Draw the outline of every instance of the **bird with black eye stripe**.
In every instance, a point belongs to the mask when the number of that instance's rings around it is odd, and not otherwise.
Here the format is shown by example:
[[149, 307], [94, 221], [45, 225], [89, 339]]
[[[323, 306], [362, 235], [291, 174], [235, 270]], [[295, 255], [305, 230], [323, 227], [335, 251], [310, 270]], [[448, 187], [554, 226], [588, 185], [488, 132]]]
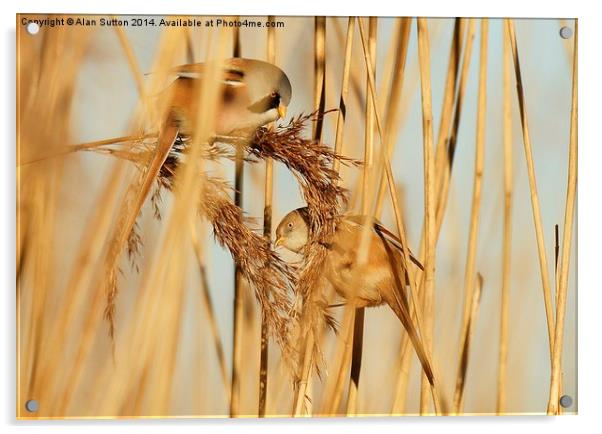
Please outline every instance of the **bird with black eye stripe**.
[[[422, 265], [408, 249], [409, 263], [404, 262], [402, 241], [375, 219], [371, 220], [365, 216], [344, 215], [337, 225], [333, 238], [325, 245], [329, 251], [324, 264], [324, 277], [347, 303], [357, 308], [379, 306], [386, 303], [398, 318], [408, 334], [430, 383], [433, 384], [433, 372], [423, 345], [411, 318], [406, 287], [409, 283], [410, 274], [405, 267], [413, 266], [423, 269]], [[311, 238], [309, 213], [307, 208], [303, 207], [289, 212], [278, 225], [276, 233], [275, 247], [281, 246], [296, 253], [304, 254]], [[367, 259], [363, 264], [358, 261], [359, 248], [362, 244], [362, 236], [365, 225], [369, 225], [368, 230]]]
[[[259, 127], [284, 117], [291, 99], [292, 91], [289, 79], [281, 69], [270, 63], [254, 59], [233, 58], [222, 61], [224, 70], [220, 81], [221, 91], [215, 112], [215, 135], [249, 139]], [[196, 119], [196, 115], [200, 109], [197, 95], [199, 82], [203, 78], [208, 64], [198, 63], [178, 66], [172, 70], [176, 77], [166, 94], [169, 98], [169, 110], [175, 119], [182, 134], [190, 135], [192, 129], [191, 125]]]

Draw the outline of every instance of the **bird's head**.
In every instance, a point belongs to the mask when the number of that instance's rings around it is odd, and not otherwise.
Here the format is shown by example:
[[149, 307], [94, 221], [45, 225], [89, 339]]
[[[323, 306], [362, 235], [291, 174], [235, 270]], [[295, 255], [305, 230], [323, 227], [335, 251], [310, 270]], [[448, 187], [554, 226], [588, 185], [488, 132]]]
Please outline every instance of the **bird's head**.
[[298, 253], [304, 248], [308, 241], [309, 237], [309, 226], [307, 218], [307, 208], [299, 208], [299, 209], [292, 211], [285, 216], [279, 224], [276, 230], [276, 236], [275, 247], [282, 246], [291, 251]]
[[249, 96], [250, 104], [247, 108], [250, 111], [259, 114], [263, 114], [269, 122], [275, 121], [280, 118], [284, 118], [292, 95], [292, 89], [291, 84], [286, 74], [278, 67], [270, 63], [253, 59], [230, 59], [230, 66], [239, 70], [243, 75], [242, 79], [247, 86]]

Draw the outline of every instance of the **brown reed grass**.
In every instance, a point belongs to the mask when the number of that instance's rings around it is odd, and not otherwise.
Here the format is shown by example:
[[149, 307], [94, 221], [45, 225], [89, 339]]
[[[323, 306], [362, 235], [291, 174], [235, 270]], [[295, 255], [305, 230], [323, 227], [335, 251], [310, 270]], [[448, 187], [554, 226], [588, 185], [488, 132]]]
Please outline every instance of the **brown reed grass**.
[[[391, 199], [396, 219], [397, 229], [399, 233], [403, 253], [402, 258], [402, 265], [405, 270], [409, 269], [409, 251], [402, 217], [388, 154], [382, 145], [384, 136], [381, 121], [378, 111], [375, 111], [375, 117], [377, 129], [381, 144], [381, 163], [384, 167], [387, 178]], [[421, 319], [418, 320], [418, 329], [416, 329], [409, 312], [402, 309], [402, 323], [410, 339], [423, 368], [425, 374], [431, 387], [431, 392], [435, 406], [437, 412], [439, 407], [437, 392], [435, 385], [435, 380], [432, 371], [429, 352], [424, 348], [424, 343], [419, 336]], [[366, 67], [369, 79], [369, 90], [375, 108], [379, 106], [377, 102], [374, 75], [369, 58], [365, 33], [363, 26], [361, 21], [358, 21]], [[365, 248], [366, 238], [366, 227], [369, 225], [365, 225], [359, 247], [360, 254]], [[415, 290], [412, 287], [411, 295], [415, 294]], [[403, 288], [399, 288], [400, 293], [404, 293]], [[412, 301], [417, 307], [417, 304], [413, 298]], [[412, 279], [410, 279], [410, 285], [412, 285]]]
[[[423, 341], [428, 355], [432, 352], [432, 336], [434, 324], [433, 314], [434, 310], [435, 266], [435, 248], [436, 244], [435, 227], [435, 169], [433, 149], [432, 104], [430, 70], [430, 56], [427, 21], [421, 17], [417, 21], [419, 56], [419, 60], [421, 76], [421, 85], [423, 128], [423, 145], [425, 200], [424, 218], [425, 222], [425, 250], [424, 273], [425, 285], [422, 309], [424, 313], [424, 328]], [[428, 411], [428, 394], [433, 386], [432, 380], [424, 376], [421, 385], [420, 413], [425, 415]]]
[[460, 363], [459, 363], [453, 402], [453, 414], [461, 414], [463, 410], [464, 398], [464, 392], [472, 339], [483, 287], [483, 279], [481, 275], [477, 273], [476, 283], [473, 287], [470, 299], [468, 320], [461, 339], [460, 352]]
[[459, 372], [454, 400], [454, 412], [459, 413], [462, 403], [463, 383], [459, 377], [464, 375], [460, 371], [466, 369], [466, 363], [463, 363], [465, 355], [463, 348], [468, 345], [467, 340], [467, 331], [472, 310], [476, 270], [475, 272], [482, 191], [482, 182], [484, 167], [485, 137], [485, 124], [487, 109], [487, 62], [488, 40], [488, 19], [481, 19], [480, 46], [480, 57], [477, 114], [475, 156], [472, 203], [469, 227], [469, 232], [465, 270], [464, 295], [464, 311], [461, 325], [460, 354]]
[[[233, 317], [232, 356], [230, 403], [230, 417], [235, 417], [239, 415], [240, 411], [240, 392], [241, 374], [243, 359], [242, 346], [244, 329], [243, 318], [243, 305], [242, 282], [241, 271], [238, 262], [235, 262], [234, 269], [234, 284]], [[240, 146], [236, 148], [235, 157], [234, 188], [234, 205], [240, 209], [241, 216], [243, 211], [242, 206], [244, 182], [244, 159], [243, 150]], [[240, 30], [237, 26], [232, 29], [232, 57], [240, 57], [241, 51]]]
[[520, 114], [523, 137], [523, 141], [527, 165], [533, 216], [538, 249], [538, 254], [547, 326], [548, 332], [550, 355], [551, 361], [554, 345], [554, 326], [555, 322], [553, 314], [552, 299], [548, 270], [548, 264], [544, 237], [539, 198], [537, 187], [531, 141], [528, 124], [526, 107], [525, 106], [525, 94], [522, 80], [518, 50], [513, 22], [509, 19], [505, 20], [508, 31], [512, 50], [519, 108]]
[[[267, 397], [269, 338], [268, 324], [262, 315], [261, 323], [260, 352], [259, 385], [258, 408], [258, 417], [265, 417]], [[267, 158], [265, 162], [264, 204], [263, 221], [263, 236], [271, 243], [272, 223], [273, 183], [273, 162], [271, 158]], [[266, 58], [269, 63], [276, 64], [275, 59], [276, 49], [275, 28], [271, 27], [267, 29], [267, 43]], [[275, 21], [273, 15], [267, 19], [274, 24]]]
[[558, 291], [558, 300], [556, 308], [556, 320], [554, 333], [554, 347], [552, 355], [552, 368], [550, 384], [550, 395], [547, 410], [547, 414], [556, 414], [559, 410], [559, 399], [562, 376], [562, 360], [566, 309], [570, 259], [573, 230], [573, 225], [576, 201], [577, 171], [578, 119], [578, 21], [575, 20], [572, 79], [572, 97], [570, 119], [570, 134], [568, 160], [568, 168], [567, 191], [563, 232], [562, 249], [560, 264]]
[[[335, 325], [319, 266], [327, 254], [321, 249], [346, 206], [347, 195], [357, 198], [365, 215], [380, 217], [387, 188], [409, 278], [406, 319], [398, 357], [391, 369], [394, 415], [411, 411], [412, 351], [417, 353], [421, 363], [421, 412], [430, 412], [430, 392], [436, 413], [448, 413], [444, 386], [449, 373], [432, 361], [432, 282], [426, 280], [445, 260], [431, 257], [444, 221], [452, 225], [453, 207], [446, 220], [446, 205], [458, 206], [449, 182], [456, 151], [466, 151], [458, 137], [474, 37], [475, 20], [455, 20], [436, 143], [432, 128], [432, 108], [423, 102], [423, 143], [428, 180], [417, 184], [428, 196], [420, 255], [428, 270], [412, 268], [406, 225], [415, 209], [402, 209], [398, 191], [403, 178], [395, 177], [391, 160], [414, 84], [406, 64], [411, 18], [397, 19], [377, 82], [373, 26], [349, 17], [346, 38], [342, 34], [325, 35], [331, 18], [319, 18], [315, 23], [314, 82], [306, 80], [318, 112], [294, 117], [288, 124], [262, 129], [250, 141], [228, 142], [211, 135], [211, 112], [199, 113], [190, 136], [169, 128], [168, 108], [147, 99], [165, 85], [167, 68], [185, 57], [192, 61], [197, 37], [207, 44], [202, 59], [223, 59], [231, 31], [204, 30], [163, 31], [152, 75], [145, 83], [127, 31], [116, 30], [116, 44], [138, 90], [138, 101], [128, 130], [119, 137], [72, 145], [70, 108], [88, 46], [87, 32], [42, 32], [42, 45], [20, 42], [18, 97], [18, 232], [17, 237], [18, 417], [102, 416], [107, 417], [157, 416], [226, 414], [230, 405], [238, 416], [287, 414], [293, 403], [295, 415], [310, 414], [371, 414], [386, 398], [385, 392], [376, 403], [368, 393], [374, 378], [374, 342], [359, 340], [360, 330], [353, 330], [354, 312], [346, 308], [339, 334], [331, 338], [327, 330]], [[509, 292], [518, 270], [510, 275], [511, 198], [514, 192], [511, 149], [509, 50], [513, 50], [525, 149], [530, 148], [523, 87], [520, 81], [516, 36], [506, 26], [503, 104], [504, 181], [501, 301], [500, 339], [495, 410], [504, 414], [505, 400], [516, 392], [516, 366], [509, 365], [516, 344], [510, 340], [509, 324], [516, 314]], [[200, 218], [209, 221], [218, 244], [227, 248], [239, 270], [240, 304], [238, 354], [250, 354], [249, 363], [238, 363], [239, 401], [230, 400], [230, 381], [218, 316], [207, 281], [212, 259], [203, 249], [204, 236], [194, 230]], [[555, 306], [551, 355], [552, 364], [548, 413], [559, 414], [558, 400], [563, 390], [563, 348], [566, 308], [571, 292], [569, 279], [577, 170], [577, 42], [575, 34], [569, 165], [563, 239], [557, 256]], [[270, 245], [274, 160], [291, 170], [313, 215], [313, 238], [299, 269], [283, 261]], [[476, 316], [489, 305], [479, 306], [482, 280], [464, 284], [469, 313], [460, 348], [460, 366], [455, 377], [453, 414], [463, 411], [463, 400], [482, 373], [466, 363], [483, 348]], [[89, 210], [75, 210], [88, 219], [79, 241], [57, 230], [57, 224], [72, 212], [64, 193], [82, 192], [68, 182], [89, 156], [107, 164], [106, 178], [92, 192], [95, 206]], [[265, 194], [263, 228], [245, 215], [232, 196], [242, 203], [241, 191], [210, 171], [224, 159], [249, 167], [265, 162], [265, 183], [246, 186], [245, 196], [262, 187]], [[326, 47], [329, 61], [340, 57], [343, 66], [339, 110], [335, 116], [324, 116], [335, 83], [326, 82]], [[428, 64], [426, 20], [419, 19], [421, 86], [424, 101]], [[475, 272], [487, 261], [474, 258], [477, 241], [473, 199], [467, 267]], [[217, 95], [210, 85], [220, 74], [214, 70], [210, 81], [196, 93], [207, 107]], [[268, 364], [268, 339], [274, 339], [282, 355], [276, 364]], [[22, 403], [33, 396], [44, 405], [37, 414], [24, 413]], [[72, 248], [72, 260], [51, 255], [59, 241]], [[358, 22], [364, 60], [353, 54], [353, 36]], [[261, 312], [261, 342], [255, 333], [254, 302]], [[201, 313], [189, 320], [186, 305], [192, 296]], [[484, 110], [479, 96], [478, 123], [483, 141]], [[438, 295], [457, 284], [442, 279], [437, 285]], [[343, 155], [359, 155], [364, 147], [362, 172], [354, 168], [361, 163]], [[484, 94], [482, 36], [479, 95]], [[274, 53], [274, 30], [268, 31], [268, 52]], [[191, 323], [195, 332], [193, 342], [183, 339]], [[362, 124], [367, 125], [363, 143], [355, 138]], [[334, 130], [334, 148], [321, 140]], [[102, 325], [105, 308], [113, 339]], [[445, 328], [447, 307], [442, 307], [443, 316], [435, 320]], [[60, 67], [56, 53], [72, 60]], [[340, 164], [351, 165], [341, 180]], [[109, 279], [108, 303], [102, 289]], [[341, 404], [350, 377], [346, 406]], [[483, 184], [482, 199], [492, 193]], [[193, 346], [196, 356], [182, 356]], [[147, 205], [153, 213], [140, 218]], [[528, 150], [527, 163], [535, 166]], [[128, 255], [133, 267], [123, 264]], [[375, 127], [380, 139], [373, 141]], [[533, 201], [536, 230], [538, 218]], [[246, 296], [248, 288], [256, 298]]]
[[506, 393], [508, 350], [508, 335], [509, 297], [511, 254], [512, 214], [513, 186], [512, 137], [511, 96], [510, 79], [511, 75], [510, 54], [510, 48], [508, 36], [508, 29], [504, 25], [503, 34], [503, 59], [502, 63], [503, 73], [503, 126], [504, 172], [503, 176], [504, 194], [504, 208], [503, 215], [504, 221], [502, 255], [502, 275], [500, 309], [500, 338], [498, 362], [498, 374], [496, 408], [496, 413], [499, 415], [504, 413], [506, 406]]
[[[440, 161], [441, 156], [446, 152], [447, 136], [449, 128], [449, 121], [445, 121], [451, 117], [451, 112], [453, 108], [454, 97], [458, 83], [458, 69], [461, 53], [461, 47], [464, 25], [464, 19], [456, 19], [454, 26], [453, 38], [451, 43], [447, 74], [444, 101], [441, 110], [441, 118], [439, 130], [439, 138], [437, 147], [436, 164]], [[393, 415], [402, 413], [404, 409], [410, 371], [411, 361], [409, 349], [409, 343], [406, 339], [401, 345], [399, 356], [400, 361], [397, 376], [397, 383], [392, 410]], [[420, 258], [424, 261], [424, 228], [423, 230], [421, 244], [421, 251]], [[417, 288], [417, 292], [421, 293], [422, 280], [420, 280]], [[420, 311], [412, 307], [411, 313], [415, 315]]]

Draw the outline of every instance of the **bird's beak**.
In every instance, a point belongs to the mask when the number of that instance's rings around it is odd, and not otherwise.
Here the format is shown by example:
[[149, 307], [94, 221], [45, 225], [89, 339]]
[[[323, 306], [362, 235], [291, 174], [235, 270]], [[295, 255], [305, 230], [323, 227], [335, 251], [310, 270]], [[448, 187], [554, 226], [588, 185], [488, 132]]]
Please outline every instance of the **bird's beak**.
[[278, 107], [278, 113], [280, 118], [284, 118], [286, 116], [287, 108], [287, 107], [281, 104]]
[[279, 237], [279, 239], [278, 237], [274, 243], [274, 246], [275, 248], [280, 246], [283, 242], [283, 238], [281, 237]]

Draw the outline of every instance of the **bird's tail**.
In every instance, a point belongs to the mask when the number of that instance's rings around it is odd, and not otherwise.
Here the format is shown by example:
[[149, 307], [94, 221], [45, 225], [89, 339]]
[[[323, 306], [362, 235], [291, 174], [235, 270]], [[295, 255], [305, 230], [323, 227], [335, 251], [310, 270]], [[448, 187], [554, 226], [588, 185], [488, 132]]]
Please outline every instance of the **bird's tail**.
[[395, 288], [391, 288], [390, 294], [386, 294], [389, 299], [388, 303], [400, 320], [409, 337], [413, 347], [422, 366], [422, 368], [431, 386], [434, 386], [434, 376], [429, 357], [423, 342], [418, 333], [410, 314], [408, 299], [405, 288], [405, 279], [402, 280], [400, 271], [401, 269], [406, 277], [406, 271], [402, 264], [401, 266], [392, 248], [388, 243], [384, 243], [390, 262], [395, 284]]

